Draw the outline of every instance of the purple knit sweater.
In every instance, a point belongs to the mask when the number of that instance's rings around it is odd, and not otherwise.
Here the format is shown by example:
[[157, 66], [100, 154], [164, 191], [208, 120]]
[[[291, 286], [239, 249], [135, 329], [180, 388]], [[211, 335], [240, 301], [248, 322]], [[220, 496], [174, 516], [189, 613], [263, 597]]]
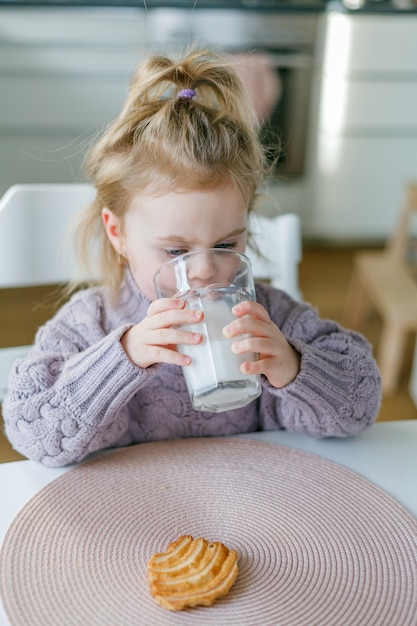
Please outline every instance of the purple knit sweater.
[[301, 368], [295, 380], [282, 389], [273, 388], [262, 376], [263, 394], [244, 408], [216, 414], [193, 411], [182, 373], [179, 366], [158, 364], [145, 369], [138, 368], [129, 360], [120, 343], [120, 338], [127, 329], [144, 318], [150, 303], [139, 290], [128, 269], [117, 306], [110, 305], [101, 288], [93, 288], [78, 292], [52, 319], [39, 329], [34, 345], [26, 358], [15, 363], [9, 379], [9, 392], [3, 406], [6, 433], [13, 446], [22, 454], [47, 466], [58, 466], [73, 463], [100, 449], [142, 442], [188, 437], [217, 436], [265, 430], [286, 429], [317, 437], [354, 435], [369, 427], [377, 416], [381, 398], [380, 377], [368, 343], [361, 335], [343, 329], [335, 322], [320, 319], [310, 305], [296, 302], [283, 292], [262, 284], [257, 284], [257, 297], [290, 343], [301, 354]]

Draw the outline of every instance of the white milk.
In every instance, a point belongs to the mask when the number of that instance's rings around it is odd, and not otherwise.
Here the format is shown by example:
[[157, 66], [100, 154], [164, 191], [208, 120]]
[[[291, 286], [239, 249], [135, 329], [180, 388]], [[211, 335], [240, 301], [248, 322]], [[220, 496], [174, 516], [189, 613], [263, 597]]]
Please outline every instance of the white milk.
[[202, 308], [204, 312], [204, 321], [197, 324], [183, 325], [182, 329], [203, 334], [203, 341], [198, 345], [187, 345], [179, 346], [179, 350], [192, 358], [192, 363], [183, 368], [184, 375], [194, 408], [201, 410], [216, 412], [244, 406], [260, 395], [261, 389], [259, 376], [249, 376], [242, 373], [239, 366], [244, 362], [255, 359], [255, 355], [248, 353], [237, 355], [232, 352], [231, 345], [237, 338], [229, 339], [225, 338], [222, 332], [224, 327], [235, 318], [231, 311], [231, 307], [241, 299], [237, 293], [235, 299], [232, 294], [228, 293], [229, 303], [221, 300], [204, 297], [196, 299], [190, 304], [192, 308]]

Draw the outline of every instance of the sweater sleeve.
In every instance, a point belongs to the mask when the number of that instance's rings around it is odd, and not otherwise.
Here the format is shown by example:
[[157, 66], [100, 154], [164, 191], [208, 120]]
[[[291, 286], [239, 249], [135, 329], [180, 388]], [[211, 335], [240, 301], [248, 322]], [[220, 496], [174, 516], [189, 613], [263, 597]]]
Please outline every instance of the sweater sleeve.
[[280, 427], [319, 438], [332, 436], [341, 437], [357, 434], [368, 428], [377, 417], [381, 399], [381, 378], [369, 343], [361, 334], [347, 330], [334, 321], [319, 318], [316, 311], [308, 304], [295, 302], [285, 293], [260, 289], [259, 300], [269, 309], [271, 317], [281, 330], [287, 340], [301, 356], [300, 370], [296, 378], [284, 388], [276, 389], [265, 379], [261, 403], [261, 425], [266, 431]]
[[95, 450], [117, 445], [123, 439], [128, 427], [127, 403], [147, 379], [153, 375], [153, 367], [146, 370], [139, 369], [129, 360], [120, 343], [120, 338], [130, 325], [123, 325], [107, 334], [103, 328], [101, 298], [93, 292], [88, 298], [76, 296], [59, 311], [57, 315], [38, 331], [34, 345], [27, 357], [16, 361], [10, 375], [8, 393], [3, 406], [6, 433], [13, 446], [22, 454], [47, 466], [57, 466], [77, 462]]

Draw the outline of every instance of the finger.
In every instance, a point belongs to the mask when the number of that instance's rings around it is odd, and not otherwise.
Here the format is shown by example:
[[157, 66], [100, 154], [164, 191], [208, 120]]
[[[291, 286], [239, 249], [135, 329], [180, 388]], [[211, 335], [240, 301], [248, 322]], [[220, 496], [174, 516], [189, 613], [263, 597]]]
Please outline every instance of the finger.
[[270, 322], [270, 317], [268, 313], [264, 307], [259, 303], [251, 301], [245, 301], [236, 305], [232, 308], [232, 312], [235, 316], [240, 317], [248, 315], [260, 320], [262, 320], [266, 322]]
[[185, 308], [185, 303], [183, 300], [176, 298], [161, 298], [153, 301], [150, 305], [148, 309], [147, 315], [150, 317], [158, 313], [174, 309], [174, 310], [183, 309]]
[[249, 316], [245, 316], [234, 320], [224, 327], [223, 332], [224, 336], [231, 338], [235, 337], [239, 335], [249, 334], [256, 336], [272, 337], [280, 332], [275, 326], [258, 318], [254, 318]]
[[159, 346], [149, 346], [149, 352], [148, 350], [147, 360], [149, 365], [156, 363], [163, 363], [181, 366], [185, 366], [189, 365], [192, 361], [191, 357], [185, 354], [183, 354], [171, 348]]
[[234, 342], [231, 347], [233, 352], [237, 354], [253, 353], [272, 357], [279, 356], [281, 350], [279, 345], [271, 339], [267, 338], [250, 337], [246, 338], [246, 337]]
[[204, 314], [202, 310], [180, 309], [170, 309], [157, 313], [149, 318], [150, 329], [167, 328], [173, 326], [177, 326], [187, 324], [198, 324], [203, 320]]
[[[246, 361], [240, 365], [240, 369], [243, 374], [248, 375], [260, 375], [262, 374], [268, 378], [269, 367], [266, 364], [266, 360], [259, 360], [255, 361]], [[281, 386], [281, 384], [278, 384], [277, 387]]]
[[240, 369], [243, 374], [248, 375], [258, 375], [262, 373], [262, 368], [260, 367], [258, 362], [246, 361], [240, 365]]
[[185, 331], [180, 329], [172, 328], [158, 328], [150, 333], [148, 341], [149, 344], [155, 346], [182, 345], [196, 345], [202, 342], [203, 336], [201, 333]]

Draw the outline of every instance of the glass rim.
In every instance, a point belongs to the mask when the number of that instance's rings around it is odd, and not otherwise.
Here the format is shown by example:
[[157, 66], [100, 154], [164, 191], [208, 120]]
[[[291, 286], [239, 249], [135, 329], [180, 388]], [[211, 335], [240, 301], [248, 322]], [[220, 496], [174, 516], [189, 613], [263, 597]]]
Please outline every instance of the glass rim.
[[154, 282], [159, 274], [163, 268], [174, 265], [180, 261], [183, 261], [200, 254], [212, 253], [221, 254], [231, 254], [237, 256], [241, 258], [241, 260], [246, 261], [251, 267], [251, 262], [248, 256], [244, 253], [236, 250], [224, 248], [206, 248], [208, 249], [194, 251], [185, 253], [176, 257], [172, 258], [160, 265], [154, 274]]

